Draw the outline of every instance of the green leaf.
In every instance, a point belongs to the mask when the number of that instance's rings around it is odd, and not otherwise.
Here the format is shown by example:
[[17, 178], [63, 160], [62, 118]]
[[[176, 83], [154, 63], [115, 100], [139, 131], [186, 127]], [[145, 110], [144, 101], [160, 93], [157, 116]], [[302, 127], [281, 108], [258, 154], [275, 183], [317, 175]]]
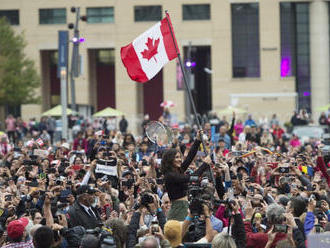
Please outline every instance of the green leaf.
[[0, 105], [8, 104], [9, 105], [17, 105], [40, 102], [40, 97], [37, 96], [36, 92], [40, 85], [40, 78], [37, 72], [33, 61], [31, 60], [25, 55], [24, 50], [26, 43], [23, 34], [16, 34], [5, 18], [1, 18], [0, 21]]

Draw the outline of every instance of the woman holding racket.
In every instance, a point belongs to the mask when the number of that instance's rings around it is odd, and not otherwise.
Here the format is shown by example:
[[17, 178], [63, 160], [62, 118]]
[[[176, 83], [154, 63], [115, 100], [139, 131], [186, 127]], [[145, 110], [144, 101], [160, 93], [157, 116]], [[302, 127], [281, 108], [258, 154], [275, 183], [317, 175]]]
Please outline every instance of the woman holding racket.
[[202, 131], [199, 131], [197, 135], [196, 139], [184, 161], [181, 153], [176, 149], [170, 149], [166, 151], [163, 155], [161, 165], [161, 170], [164, 175], [165, 185], [169, 197], [171, 202], [171, 208], [167, 216], [169, 220], [172, 219], [180, 221], [184, 221], [184, 220], [188, 213], [188, 208], [189, 208], [187, 192], [188, 188], [188, 183], [193, 181], [197, 181], [199, 176], [207, 169], [208, 169], [211, 162], [211, 160], [209, 156], [204, 159], [204, 162], [193, 175], [189, 175], [185, 174], [185, 172], [195, 157], [201, 142], [202, 135]]

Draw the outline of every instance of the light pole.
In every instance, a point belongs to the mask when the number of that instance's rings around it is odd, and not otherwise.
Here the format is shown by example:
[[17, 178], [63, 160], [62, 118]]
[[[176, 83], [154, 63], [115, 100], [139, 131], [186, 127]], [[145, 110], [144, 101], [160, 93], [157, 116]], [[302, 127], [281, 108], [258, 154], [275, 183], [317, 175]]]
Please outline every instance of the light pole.
[[70, 77], [71, 95], [71, 106], [72, 110], [77, 111], [76, 106], [75, 87], [75, 82], [74, 78], [79, 76], [80, 72], [79, 68], [80, 64], [79, 47], [80, 42], [84, 42], [84, 39], [79, 37], [79, 22], [80, 20], [85, 21], [87, 20], [86, 16], [80, 16], [80, 7], [71, 7], [71, 12], [76, 14], [75, 24], [71, 23], [68, 26], [69, 29], [73, 29], [74, 33], [74, 35], [71, 41], [72, 41], [73, 45], [71, 61]]

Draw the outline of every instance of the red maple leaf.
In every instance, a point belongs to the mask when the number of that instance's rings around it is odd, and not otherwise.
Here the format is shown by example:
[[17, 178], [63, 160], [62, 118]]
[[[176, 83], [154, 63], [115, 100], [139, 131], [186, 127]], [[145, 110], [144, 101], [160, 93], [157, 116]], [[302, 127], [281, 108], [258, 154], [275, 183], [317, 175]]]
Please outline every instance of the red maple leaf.
[[159, 38], [153, 42], [153, 38], [148, 37], [148, 39], [146, 43], [145, 43], [148, 48], [143, 50], [141, 53], [143, 57], [143, 58], [148, 59], [148, 62], [153, 56], [154, 58], [156, 63], [158, 62], [154, 56], [159, 52], [157, 51], [160, 40]]

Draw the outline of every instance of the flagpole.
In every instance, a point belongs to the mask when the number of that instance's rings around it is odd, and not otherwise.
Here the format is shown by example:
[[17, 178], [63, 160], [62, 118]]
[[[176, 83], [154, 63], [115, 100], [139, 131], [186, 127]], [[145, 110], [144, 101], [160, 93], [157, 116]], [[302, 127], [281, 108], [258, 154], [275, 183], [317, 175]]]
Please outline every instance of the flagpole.
[[[181, 55], [177, 46], [176, 41], [175, 43], [174, 33], [170, 24], [168, 17], [168, 12], [169, 11], [165, 10], [166, 18], [174, 45], [179, 62], [180, 66], [182, 72], [185, 85], [185, 88], [188, 94], [188, 97], [193, 110], [194, 114], [197, 124], [199, 130], [202, 130], [202, 127], [197, 115], [197, 113], [195, 105], [191, 92], [189, 85], [187, 81], [185, 70], [182, 62]], [[204, 140], [203, 135], [200, 137], [205, 155], [207, 155], [207, 152]], [[209, 166], [210, 174], [214, 185], [215, 187], [215, 181], [211, 168], [210, 164]]]

